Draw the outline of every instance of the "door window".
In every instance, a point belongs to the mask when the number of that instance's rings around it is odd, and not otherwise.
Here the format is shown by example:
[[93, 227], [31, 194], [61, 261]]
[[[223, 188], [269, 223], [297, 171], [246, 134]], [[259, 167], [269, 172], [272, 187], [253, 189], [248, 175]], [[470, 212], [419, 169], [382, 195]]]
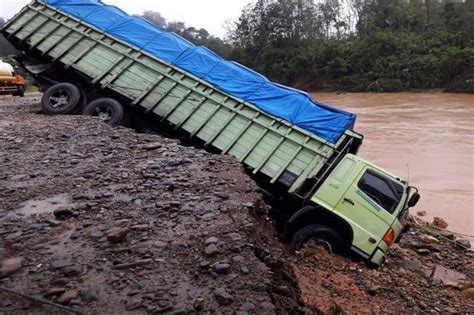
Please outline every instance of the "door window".
[[396, 210], [400, 202], [403, 195], [403, 187], [397, 183], [390, 179], [386, 177], [376, 173], [374, 171], [368, 170], [364, 175], [360, 181], [358, 185], [359, 189], [371, 199], [384, 209], [390, 213], [393, 214]]

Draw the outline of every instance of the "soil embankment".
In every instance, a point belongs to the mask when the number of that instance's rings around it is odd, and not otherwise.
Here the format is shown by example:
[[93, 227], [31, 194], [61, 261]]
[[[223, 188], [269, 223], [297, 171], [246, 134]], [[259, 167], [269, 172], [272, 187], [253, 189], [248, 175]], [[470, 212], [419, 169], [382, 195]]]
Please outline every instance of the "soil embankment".
[[343, 310], [347, 312], [379, 314], [384, 313], [406, 313], [411, 314], [428, 312], [453, 314], [474, 312], [474, 259], [474, 253], [462, 245], [469, 246], [469, 242], [460, 240], [454, 242], [455, 235], [449, 232], [435, 229], [429, 224], [412, 219], [412, 229], [402, 240], [400, 244], [394, 245], [384, 266], [375, 270], [368, 269], [364, 262], [357, 262], [352, 259], [333, 256], [318, 248], [306, 248], [292, 259], [294, 269], [298, 277], [304, 301], [307, 305], [314, 305], [323, 310]]
[[[7, 97], [0, 100], [0, 286], [88, 314], [151, 313], [191, 314], [195, 313], [284, 314], [326, 312], [337, 310], [361, 313], [380, 312], [474, 312], [472, 281], [474, 277], [473, 253], [463, 248], [451, 233], [435, 230], [423, 224], [414, 224], [413, 230], [389, 255], [385, 266], [377, 270], [370, 269], [362, 262], [329, 254], [318, 248], [309, 246], [295, 255], [277, 240], [276, 233], [266, 216], [266, 208], [257, 192], [257, 188], [234, 159], [179, 145], [177, 141], [154, 135], [138, 134], [125, 128], [113, 128], [86, 117], [37, 115], [37, 95], [23, 99]], [[36, 303], [0, 289], [0, 313], [64, 313], [61, 309]], [[307, 303], [301, 307], [300, 299]]]
[[[85, 117], [36, 115], [38, 108], [29, 106], [38, 103], [38, 98], [4, 98], [0, 106], [0, 221], [0, 261], [3, 265], [0, 286], [67, 306], [85, 313], [114, 314], [129, 312], [170, 313], [185, 314], [194, 312], [209, 313], [220, 312], [228, 314], [236, 310], [261, 313], [298, 312], [299, 291], [291, 274], [274, 276], [271, 267], [280, 269], [278, 243], [272, 234], [269, 238], [258, 230], [271, 224], [257, 218], [256, 213], [265, 213], [265, 207], [256, 191], [257, 187], [244, 173], [239, 163], [234, 159], [180, 146], [177, 141], [153, 135], [138, 134], [125, 128], [113, 128]], [[37, 305], [10, 293], [0, 292], [0, 313], [57, 312], [54, 307]]]

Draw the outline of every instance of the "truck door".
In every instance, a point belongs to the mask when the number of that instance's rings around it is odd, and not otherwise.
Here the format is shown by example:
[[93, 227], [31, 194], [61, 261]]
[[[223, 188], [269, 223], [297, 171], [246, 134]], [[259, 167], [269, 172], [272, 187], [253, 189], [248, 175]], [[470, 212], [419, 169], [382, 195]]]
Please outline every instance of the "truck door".
[[352, 226], [354, 238], [352, 244], [355, 249], [362, 252], [368, 257], [372, 254], [395, 220], [393, 214], [397, 208], [403, 195], [403, 188], [377, 170], [357, 159], [353, 159], [348, 155], [325, 182], [313, 200], [326, 206], [344, 219]]

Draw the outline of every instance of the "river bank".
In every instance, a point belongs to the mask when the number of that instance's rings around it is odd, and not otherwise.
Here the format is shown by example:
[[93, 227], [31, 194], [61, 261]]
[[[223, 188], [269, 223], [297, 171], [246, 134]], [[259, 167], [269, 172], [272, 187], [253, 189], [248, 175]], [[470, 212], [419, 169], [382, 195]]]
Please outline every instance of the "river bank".
[[382, 78], [375, 80], [371, 80], [365, 77], [359, 76], [351, 77], [347, 77], [331, 80], [322, 80], [314, 79], [307, 81], [299, 81], [294, 84], [295, 87], [306, 91], [312, 91], [311, 93], [372, 93], [395, 93], [399, 92], [424, 93], [435, 92], [456, 93], [461, 93], [474, 94], [474, 68], [471, 67], [452, 79], [443, 86], [426, 89], [417, 89], [410, 86], [409, 82], [400, 79], [386, 78]]
[[[280, 243], [257, 188], [234, 159], [182, 146], [177, 142], [157, 135], [139, 134], [124, 128], [113, 128], [86, 117], [74, 116], [49, 116], [37, 114], [39, 95], [31, 95], [24, 99], [7, 97], [0, 99], [0, 286], [83, 313], [186, 314], [212, 313], [259, 314], [302, 314], [325, 313], [337, 309], [350, 313], [391, 312], [474, 312], [472, 285], [474, 277], [473, 253], [462, 246], [451, 232], [437, 230], [414, 220], [412, 231], [388, 254], [386, 265], [374, 271], [356, 258], [335, 256], [311, 245], [295, 255], [290, 246]], [[53, 307], [31, 302], [27, 299], [0, 290], [0, 313], [65, 313]]]

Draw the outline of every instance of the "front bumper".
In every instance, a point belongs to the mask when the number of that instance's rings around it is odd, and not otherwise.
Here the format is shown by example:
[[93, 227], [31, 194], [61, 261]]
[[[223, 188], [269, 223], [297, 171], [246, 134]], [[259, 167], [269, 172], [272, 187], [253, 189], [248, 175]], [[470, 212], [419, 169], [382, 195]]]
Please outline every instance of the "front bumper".
[[14, 94], [18, 92], [18, 87], [16, 86], [0, 86], [0, 95], [5, 95]]

